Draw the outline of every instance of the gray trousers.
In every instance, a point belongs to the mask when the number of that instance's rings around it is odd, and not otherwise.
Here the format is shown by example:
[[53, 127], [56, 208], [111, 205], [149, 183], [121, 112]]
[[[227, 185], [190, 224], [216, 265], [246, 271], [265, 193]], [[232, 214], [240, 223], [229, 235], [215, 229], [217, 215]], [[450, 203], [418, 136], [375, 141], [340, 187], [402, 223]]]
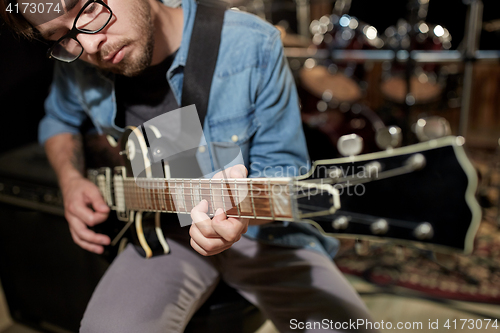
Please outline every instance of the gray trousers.
[[[113, 262], [98, 285], [89, 303], [82, 321], [80, 333], [131, 333], [182, 332], [194, 313], [208, 297], [221, 278], [259, 308], [274, 324], [280, 332], [354, 332], [354, 330], [316, 329], [299, 329], [299, 323], [328, 321], [337, 322], [347, 322], [359, 319], [372, 320], [364, 303], [329, 258], [310, 250], [268, 245], [243, 237], [229, 249], [215, 256], [203, 257], [193, 250], [189, 244], [188, 226], [168, 235], [167, 239], [171, 250], [170, 254], [147, 259], [140, 257], [132, 246], [128, 246]], [[370, 332], [358, 328], [357, 332]]]

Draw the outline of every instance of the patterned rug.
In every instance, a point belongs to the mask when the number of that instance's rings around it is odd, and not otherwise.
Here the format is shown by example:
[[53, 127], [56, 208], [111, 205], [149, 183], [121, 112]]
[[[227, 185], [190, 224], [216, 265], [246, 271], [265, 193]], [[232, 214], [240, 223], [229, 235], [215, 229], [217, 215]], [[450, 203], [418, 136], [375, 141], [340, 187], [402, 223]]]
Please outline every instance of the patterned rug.
[[476, 151], [468, 154], [480, 177], [480, 185], [478, 191], [478, 198], [483, 208], [483, 214], [482, 221], [476, 236], [474, 249], [471, 255], [462, 255], [458, 254], [442, 255], [415, 248], [397, 246], [388, 242], [369, 242], [364, 244], [368, 247], [367, 255], [358, 255], [354, 249], [354, 240], [341, 239], [341, 249], [335, 261], [341, 271], [348, 274], [358, 275], [372, 283], [383, 286], [400, 286], [424, 293], [430, 297], [487, 303], [500, 304], [500, 219], [498, 215], [498, 204], [500, 184], [500, 156], [499, 152]]

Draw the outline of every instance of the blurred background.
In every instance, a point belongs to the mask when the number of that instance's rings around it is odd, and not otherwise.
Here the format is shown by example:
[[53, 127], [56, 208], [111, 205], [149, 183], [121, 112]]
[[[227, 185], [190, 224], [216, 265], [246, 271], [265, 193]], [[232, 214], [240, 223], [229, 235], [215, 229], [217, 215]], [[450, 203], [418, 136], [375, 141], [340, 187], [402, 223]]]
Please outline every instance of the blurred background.
[[[230, 7], [255, 14], [280, 29], [288, 63], [296, 81], [301, 103], [301, 114], [311, 159], [318, 160], [387, 150], [449, 135], [465, 137], [467, 154], [480, 178], [477, 196], [483, 215], [472, 255], [453, 254], [436, 258], [432, 253], [410, 246], [403, 247], [386, 241], [356, 243], [353, 239], [344, 239], [336, 263], [362, 295], [377, 320], [426, 322], [430, 319], [500, 319], [500, 220], [498, 211], [500, 182], [500, 14], [495, 0], [385, 0], [238, 0], [228, 2]], [[0, 305], [0, 331], [11, 332], [75, 332], [86, 304], [97, 282], [113, 257], [112, 251], [104, 256], [96, 256], [82, 250], [72, 243], [62, 211], [62, 199], [54, 176], [41, 149], [36, 143], [38, 122], [43, 117], [43, 102], [49, 90], [53, 63], [44, 56], [48, 45], [42, 42], [29, 42], [12, 34], [0, 20], [0, 108], [3, 126], [0, 132], [0, 278], [5, 296]], [[345, 146], [341, 136], [353, 134], [362, 139]], [[259, 332], [276, 332], [267, 321]]]

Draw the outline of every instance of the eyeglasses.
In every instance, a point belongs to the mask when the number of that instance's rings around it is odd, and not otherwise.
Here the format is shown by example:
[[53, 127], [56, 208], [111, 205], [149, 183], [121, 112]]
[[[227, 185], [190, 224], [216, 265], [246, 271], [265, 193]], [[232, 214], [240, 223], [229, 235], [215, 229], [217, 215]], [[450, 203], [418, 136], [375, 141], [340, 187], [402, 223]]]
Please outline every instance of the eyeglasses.
[[82, 8], [76, 17], [72, 28], [67, 34], [62, 37], [53, 45], [49, 49], [47, 53], [47, 57], [56, 59], [60, 61], [69, 63], [75, 61], [80, 57], [84, 50], [81, 44], [78, 40], [76, 36], [81, 33], [86, 34], [94, 34], [103, 30], [112, 18], [112, 10], [101, 0], [89, 0]]

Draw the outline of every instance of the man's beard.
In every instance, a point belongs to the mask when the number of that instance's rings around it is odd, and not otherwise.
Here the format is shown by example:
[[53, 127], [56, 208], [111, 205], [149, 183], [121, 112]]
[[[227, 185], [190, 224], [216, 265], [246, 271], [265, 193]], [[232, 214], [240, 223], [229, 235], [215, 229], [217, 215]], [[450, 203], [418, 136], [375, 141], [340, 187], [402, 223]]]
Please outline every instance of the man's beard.
[[[99, 66], [114, 73], [130, 77], [138, 75], [151, 64], [154, 47], [154, 25], [151, 18], [149, 2], [145, 1], [136, 1], [139, 3], [137, 7], [138, 9], [137, 15], [135, 15], [136, 19], [132, 23], [131, 28], [138, 32], [140, 37], [141, 36], [145, 37], [141, 40], [139, 40], [134, 44], [134, 49], [130, 50], [135, 52], [129, 52], [118, 64], [114, 65], [106, 66], [102, 59], [104, 57], [108, 54], [118, 49], [133, 43], [132, 39], [124, 39], [117, 43], [104, 47], [100, 53]], [[137, 54], [135, 58], [133, 53]]]

